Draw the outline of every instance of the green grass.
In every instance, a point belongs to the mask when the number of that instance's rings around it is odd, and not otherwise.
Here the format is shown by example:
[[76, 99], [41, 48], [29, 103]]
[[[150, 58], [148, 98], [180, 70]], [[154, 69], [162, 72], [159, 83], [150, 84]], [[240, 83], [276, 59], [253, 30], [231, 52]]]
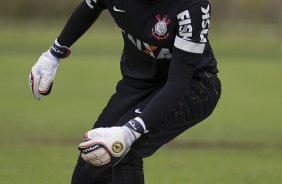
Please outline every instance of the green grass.
[[216, 184], [247, 184], [254, 183], [258, 184], [273, 183], [281, 183], [281, 160], [282, 162], [281, 154], [276, 150], [242, 150], [234, 148], [232, 149], [178, 149], [173, 150], [168, 148], [163, 150], [147, 160], [145, 170], [148, 179], [148, 183], [159, 183], [163, 184], [178, 183], [184, 184], [188, 183], [197, 184], [203, 184], [207, 183]]
[[[1, 84], [0, 97], [0, 184], [20, 184], [54, 183], [65, 184], [69, 183], [71, 175], [78, 153], [76, 146], [82, 139], [83, 135], [92, 125], [115, 89], [115, 84], [121, 77], [119, 70], [119, 60], [122, 49], [122, 40], [116, 27], [110, 28], [98, 22], [97, 29], [92, 30], [83, 37], [72, 49], [73, 53], [71, 57], [61, 62], [56, 78], [52, 94], [48, 97], [39, 102], [34, 100], [28, 86], [28, 73], [42, 51], [46, 50], [56, 37], [60, 29], [59, 25], [45, 26], [11, 26], [0, 30], [0, 80]], [[281, 132], [282, 126], [281, 110], [282, 100], [282, 74], [281, 43], [274, 34], [249, 34], [238, 37], [236, 32], [224, 32], [217, 34], [211, 32], [211, 38], [218, 61], [223, 88], [222, 98], [217, 108], [212, 116], [203, 122], [186, 132], [145, 161], [146, 182], [150, 184], [168, 184], [172, 183], [183, 184], [204, 184], [208, 183], [215, 184], [249, 183], [262, 184], [266, 183], [277, 184], [282, 181], [282, 136]], [[213, 28], [213, 32], [220, 28]]]

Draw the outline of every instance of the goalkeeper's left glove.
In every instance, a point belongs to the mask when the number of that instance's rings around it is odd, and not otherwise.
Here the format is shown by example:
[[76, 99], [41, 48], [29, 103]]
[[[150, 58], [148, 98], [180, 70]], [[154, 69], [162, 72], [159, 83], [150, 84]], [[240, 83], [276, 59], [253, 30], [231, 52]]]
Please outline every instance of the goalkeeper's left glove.
[[61, 59], [65, 58], [69, 56], [71, 52], [69, 48], [64, 46], [61, 46], [56, 40], [54, 44], [50, 47], [50, 49], [45, 52], [40, 56], [38, 60], [32, 68], [29, 77], [29, 84], [33, 94], [36, 99], [39, 100], [41, 99], [42, 95], [47, 95], [51, 92], [52, 88], [53, 81], [59, 64], [60, 59]]
[[102, 128], [98, 128], [88, 131], [85, 136], [87, 142], [84, 142], [79, 145], [79, 150], [81, 150], [81, 157], [86, 161], [90, 163], [95, 166], [99, 166], [106, 165], [114, 166], [126, 155], [134, 141], [138, 139], [143, 133], [146, 133], [146, 128], [144, 123], [141, 118], [136, 118], [131, 120], [123, 126], [121, 127]]

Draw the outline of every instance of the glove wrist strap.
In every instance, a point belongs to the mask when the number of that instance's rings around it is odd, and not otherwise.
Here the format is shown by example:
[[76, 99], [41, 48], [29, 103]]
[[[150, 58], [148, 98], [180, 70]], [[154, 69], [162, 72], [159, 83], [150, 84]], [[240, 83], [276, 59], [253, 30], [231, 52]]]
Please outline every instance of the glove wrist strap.
[[126, 123], [124, 126], [126, 126], [133, 131], [134, 131], [140, 134], [143, 134], [149, 132], [146, 129], [146, 127], [142, 119], [138, 117], [135, 118]]
[[57, 41], [57, 39], [52, 46], [50, 48], [50, 53], [57, 58], [62, 59], [68, 57], [71, 53], [71, 52], [70, 48], [69, 48], [65, 46], [61, 46]]

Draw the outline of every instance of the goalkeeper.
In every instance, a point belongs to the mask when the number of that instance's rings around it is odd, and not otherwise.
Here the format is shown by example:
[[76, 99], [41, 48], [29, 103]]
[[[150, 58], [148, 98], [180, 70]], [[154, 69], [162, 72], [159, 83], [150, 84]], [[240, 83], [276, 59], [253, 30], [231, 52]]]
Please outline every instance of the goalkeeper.
[[81, 152], [72, 176], [72, 184], [144, 184], [143, 159], [151, 155], [164, 145], [191, 127], [208, 117], [213, 111], [220, 97], [221, 91], [221, 85], [217, 75], [218, 71], [215, 57], [208, 39], [208, 32], [210, 25], [211, 7], [208, 0], [86, 0], [79, 5], [70, 17], [63, 30], [49, 50], [43, 53], [37, 62], [32, 68], [30, 76], [30, 84], [35, 98], [40, 100], [43, 95], [48, 95], [51, 91], [53, 82], [60, 60], [70, 55], [70, 48], [92, 25], [99, 16], [103, 10], [108, 10], [114, 19], [121, 32], [124, 42], [124, 47], [120, 62], [122, 78], [117, 84], [116, 91], [112, 96], [91, 130], [85, 134], [86, 140], [78, 146]]

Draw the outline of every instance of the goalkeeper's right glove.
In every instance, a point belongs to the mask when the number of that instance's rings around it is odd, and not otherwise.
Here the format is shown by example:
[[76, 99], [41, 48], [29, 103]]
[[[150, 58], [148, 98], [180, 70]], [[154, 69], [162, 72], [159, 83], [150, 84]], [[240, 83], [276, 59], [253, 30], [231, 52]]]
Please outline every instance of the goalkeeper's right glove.
[[71, 52], [69, 48], [64, 46], [59, 45], [59, 44], [56, 40], [55, 43], [51, 46], [49, 50], [45, 52], [41, 55], [36, 63], [32, 68], [29, 77], [29, 84], [33, 94], [36, 99], [39, 100], [41, 99], [41, 95], [48, 95], [51, 91], [54, 78], [59, 64], [59, 60], [61, 59], [69, 56]]
[[98, 128], [88, 131], [85, 136], [86, 142], [81, 143], [79, 146], [79, 150], [81, 150], [81, 157], [86, 161], [90, 163], [95, 166], [99, 166], [106, 165], [114, 166], [126, 155], [134, 141], [138, 139], [143, 133], [146, 133], [145, 129], [145, 125], [141, 118], [136, 118], [131, 120], [123, 126], [121, 127], [102, 128]]

